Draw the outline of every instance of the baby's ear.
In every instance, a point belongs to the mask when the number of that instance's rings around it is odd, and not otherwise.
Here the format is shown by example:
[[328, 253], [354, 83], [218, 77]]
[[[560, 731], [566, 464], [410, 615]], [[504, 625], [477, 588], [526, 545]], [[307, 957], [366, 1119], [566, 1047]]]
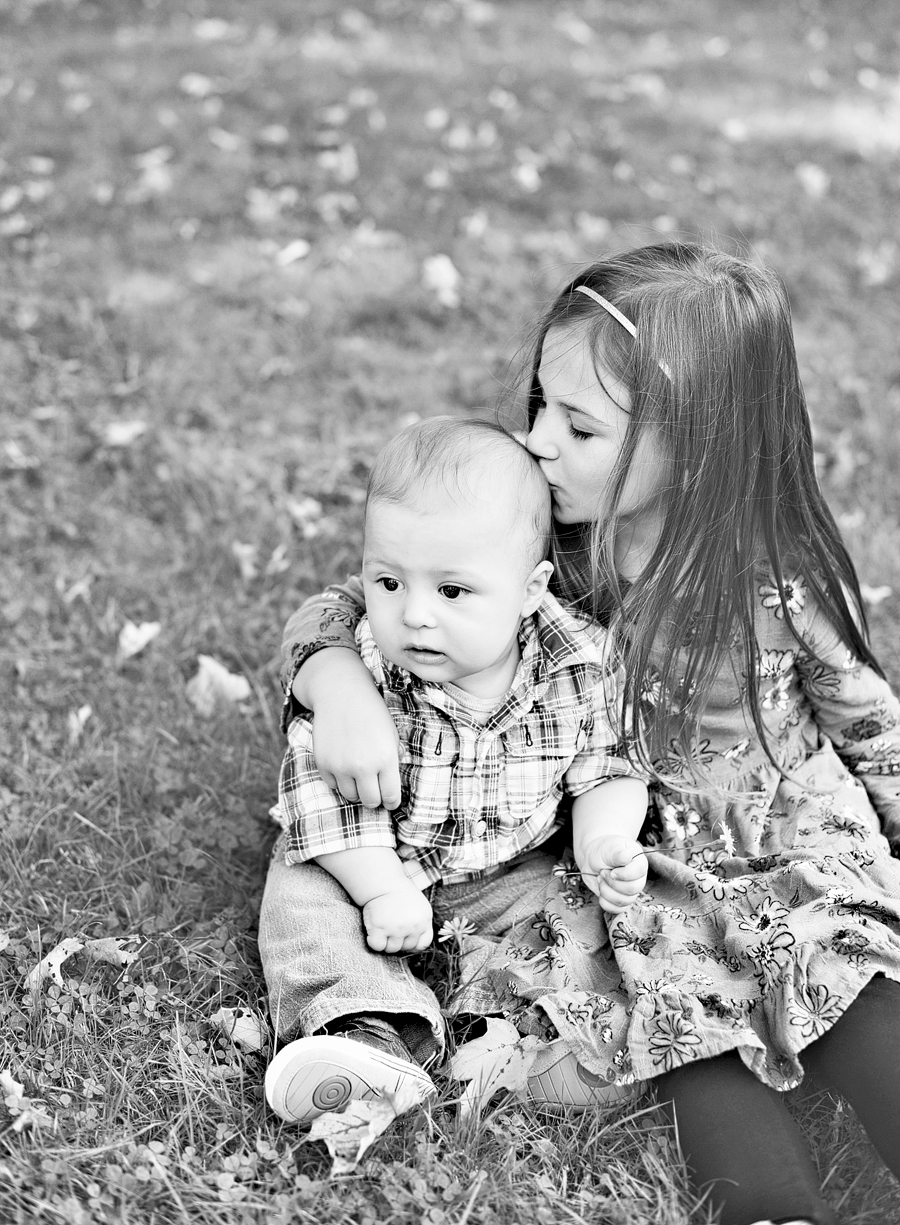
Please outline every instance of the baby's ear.
[[533, 569], [526, 582], [525, 589], [525, 598], [522, 611], [522, 616], [529, 616], [537, 609], [547, 592], [549, 580], [554, 570], [553, 564], [548, 561], [542, 561]]

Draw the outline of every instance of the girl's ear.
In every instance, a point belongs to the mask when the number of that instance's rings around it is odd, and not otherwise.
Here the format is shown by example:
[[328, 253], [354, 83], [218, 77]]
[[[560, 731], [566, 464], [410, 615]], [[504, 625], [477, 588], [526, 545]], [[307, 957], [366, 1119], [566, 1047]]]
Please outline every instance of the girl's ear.
[[522, 610], [522, 616], [529, 616], [537, 609], [546, 594], [549, 581], [554, 569], [553, 563], [546, 561], [542, 561], [533, 569], [526, 582], [525, 589], [525, 598]]

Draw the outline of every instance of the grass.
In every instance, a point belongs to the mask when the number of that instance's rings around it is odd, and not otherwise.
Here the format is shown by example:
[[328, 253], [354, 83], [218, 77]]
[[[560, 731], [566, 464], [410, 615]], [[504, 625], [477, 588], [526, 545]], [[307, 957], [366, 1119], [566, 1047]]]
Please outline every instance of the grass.
[[[17, 1223], [320, 1222], [596, 1222], [677, 1225], [709, 1219], [687, 1192], [665, 1127], [648, 1111], [562, 1121], [500, 1099], [476, 1128], [459, 1123], [449, 1086], [437, 1108], [382, 1137], [353, 1178], [333, 1182], [325, 1152], [267, 1114], [260, 1094], [265, 1057], [236, 1048], [210, 1019], [224, 1005], [265, 1015], [254, 924], [272, 832], [267, 818], [281, 749], [276, 674], [280, 628], [296, 604], [358, 564], [361, 489], [373, 450], [412, 413], [470, 412], [495, 403], [537, 308], [572, 269], [598, 252], [672, 233], [753, 250], [783, 272], [791, 291], [824, 482], [867, 585], [895, 592], [871, 607], [875, 642], [898, 683], [900, 467], [896, 204], [897, 39], [890, 0], [858, 6], [713, 3], [479, 0], [256, 1], [0, 0], [0, 509], [3, 532], [0, 745], [0, 1036], [7, 1116], [0, 1137], [0, 1219]], [[825, 1096], [794, 1095], [831, 1199], [851, 1225], [897, 1219], [899, 1196], [850, 1114]], [[202, 653], [249, 679], [251, 698], [203, 719], [185, 695]], [[40, 988], [25, 990], [25, 975], [63, 939], [129, 938], [137, 959], [119, 967], [76, 955]], [[446, 253], [460, 273], [460, 305], [447, 307], [421, 281], [422, 260]], [[125, 620], [162, 627], [142, 653], [122, 659], [117, 643]]]

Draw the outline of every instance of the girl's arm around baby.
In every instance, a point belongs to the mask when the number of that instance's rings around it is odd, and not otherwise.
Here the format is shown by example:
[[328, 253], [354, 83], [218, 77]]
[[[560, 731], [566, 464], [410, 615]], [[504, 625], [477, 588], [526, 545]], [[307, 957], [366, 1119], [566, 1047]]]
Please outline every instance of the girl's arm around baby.
[[395, 809], [401, 801], [397, 735], [394, 724], [368, 670], [359, 659], [353, 630], [365, 612], [364, 590], [359, 576], [353, 576], [344, 585], [331, 585], [325, 592], [310, 598], [287, 620], [282, 645], [282, 682], [287, 693], [286, 716], [289, 721], [298, 710], [314, 712], [313, 750], [317, 769], [328, 785], [340, 792], [346, 800], [371, 808]]

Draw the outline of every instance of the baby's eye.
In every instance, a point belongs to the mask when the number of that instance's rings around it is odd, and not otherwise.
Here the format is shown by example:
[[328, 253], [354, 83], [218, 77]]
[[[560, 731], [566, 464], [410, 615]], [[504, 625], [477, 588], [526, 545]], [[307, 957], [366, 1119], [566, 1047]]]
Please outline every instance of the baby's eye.
[[459, 585], [453, 584], [443, 584], [438, 589], [441, 595], [451, 601], [459, 599], [461, 595], [466, 594], [467, 589]]
[[377, 580], [377, 583], [383, 587], [388, 592], [392, 593], [398, 591], [400, 587], [400, 583], [396, 578], [385, 576]]

